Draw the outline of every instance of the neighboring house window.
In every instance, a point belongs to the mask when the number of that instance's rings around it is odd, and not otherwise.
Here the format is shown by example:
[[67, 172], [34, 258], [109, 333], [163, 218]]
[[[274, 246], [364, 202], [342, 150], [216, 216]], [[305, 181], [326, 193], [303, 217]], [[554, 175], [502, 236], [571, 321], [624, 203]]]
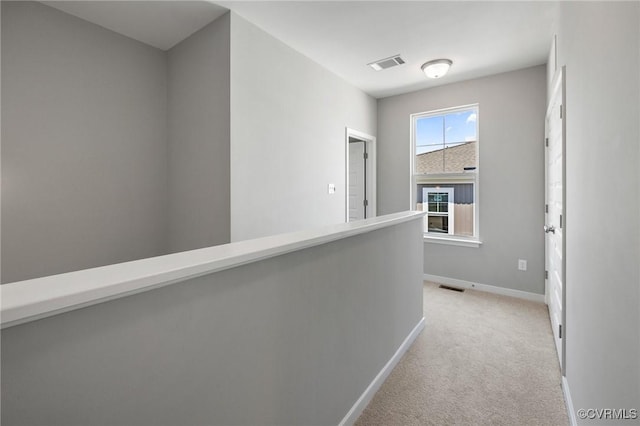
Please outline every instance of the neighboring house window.
[[426, 220], [427, 222], [427, 232], [447, 234], [454, 235], [454, 209], [453, 205], [454, 195], [453, 197], [454, 188], [441, 188], [427, 187], [422, 189], [423, 195], [423, 200], [422, 209], [427, 212]]
[[478, 151], [478, 105], [461, 107], [415, 114], [411, 115], [412, 135], [412, 207], [426, 212], [424, 232], [426, 237], [476, 241], [478, 237], [477, 213]]

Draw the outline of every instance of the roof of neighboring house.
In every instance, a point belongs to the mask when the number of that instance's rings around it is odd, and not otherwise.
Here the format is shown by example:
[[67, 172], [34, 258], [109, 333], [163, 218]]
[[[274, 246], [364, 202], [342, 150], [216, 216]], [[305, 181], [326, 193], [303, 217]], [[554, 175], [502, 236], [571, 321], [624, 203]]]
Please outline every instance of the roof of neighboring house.
[[463, 173], [465, 167], [476, 167], [476, 142], [472, 141], [463, 144], [416, 155], [415, 169], [416, 174], [436, 173]]

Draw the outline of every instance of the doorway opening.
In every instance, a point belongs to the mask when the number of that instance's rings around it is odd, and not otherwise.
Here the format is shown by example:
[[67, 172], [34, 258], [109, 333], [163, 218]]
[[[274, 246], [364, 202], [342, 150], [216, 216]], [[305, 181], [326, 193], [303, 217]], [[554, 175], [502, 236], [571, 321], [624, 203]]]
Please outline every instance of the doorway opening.
[[346, 127], [345, 145], [346, 163], [345, 186], [346, 190], [345, 205], [345, 221], [349, 222], [377, 216], [376, 203], [376, 154], [375, 137]]

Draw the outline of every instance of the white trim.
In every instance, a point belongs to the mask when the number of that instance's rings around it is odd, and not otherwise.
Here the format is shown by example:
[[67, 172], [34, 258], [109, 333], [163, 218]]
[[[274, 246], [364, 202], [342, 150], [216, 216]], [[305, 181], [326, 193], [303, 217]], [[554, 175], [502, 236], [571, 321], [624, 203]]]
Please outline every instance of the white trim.
[[[420, 183], [438, 183], [442, 184], [464, 182], [473, 184], [474, 196], [474, 207], [473, 211], [474, 231], [474, 238], [479, 239], [480, 235], [479, 204], [480, 197], [479, 178], [480, 152], [479, 148], [480, 144], [480, 103], [476, 103], [465, 105], [445, 108], [417, 113], [410, 114], [409, 120], [410, 124], [410, 156], [409, 160], [410, 176], [410, 191], [409, 198], [410, 202], [409, 209], [411, 210], [416, 209], [417, 204], [416, 200], [417, 196], [416, 186]], [[473, 108], [476, 110], [476, 169], [473, 174], [461, 173], [421, 175], [416, 175], [415, 170], [416, 147], [415, 138], [415, 130], [417, 119], [429, 116], [441, 115], [454, 112], [467, 110]]]
[[349, 222], [349, 143], [349, 135], [364, 141], [368, 158], [366, 176], [366, 192], [365, 196], [368, 201], [367, 218], [377, 217], [377, 160], [376, 137], [347, 127], [345, 127], [345, 222]]
[[477, 248], [482, 245], [482, 241], [474, 239], [466, 239], [459, 237], [451, 237], [445, 236], [439, 237], [432, 234], [425, 233], [423, 238], [425, 243], [429, 243], [449, 245], [468, 247]]
[[562, 376], [562, 388], [564, 396], [567, 412], [571, 426], [577, 426], [577, 422], [576, 415], [573, 404], [571, 396], [568, 382], [566, 376]]
[[339, 426], [353, 425], [362, 413], [386, 379], [405, 353], [411, 346], [425, 326], [425, 318], [423, 317], [405, 339], [395, 353], [373, 380], [342, 420], [339, 424]]
[[494, 286], [457, 279], [433, 275], [428, 274], [424, 274], [423, 277], [424, 280], [438, 283], [466, 289], [471, 289], [496, 294], [513, 297], [526, 300], [542, 303], [544, 303], [544, 295], [501, 287]]
[[429, 193], [447, 193], [447, 213], [446, 211], [448, 231], [447, 233], [450, 237], [455, 234], [454, 225], [455, 221], [454, 212], [454, 188], [445, 186], [441, 187], [437, 186], [438, 187], [426, 187], [422, 189], [423, 198], [422, 207], [423, 211], [427, 212], [425, 218], [427, 221], [427, 234], [432, 235], [443, 235], [443, 233], [432, 232], [431, 234], [428, 230], [428, 218], [431, 213], [437, 213], [432, 216], [446, 216], [439, 212], [429, 212]]
[[305, 231], [283, 234], [139, 260], [0, 285], [1, 310], [0, 317], [2, 328], [8, 327], [161, 287], [186, 280], [334, 241], [415, 220], [422, 220], [424, 212], [409, 211], [348, 223], [343, 223]]
[[[546, 278], [544, 279], [545, 291], [545, 303], [548, 307], [550, 303], [550, 295], [548, 279]], [[547, 271], [547, 270], [546, 259], [545, 260], [545, 271]]]
[[435, 184], [440, 181], [444, 181], [447, 183], [458, 184], [469, 183], [476, 184], [476, 171], [469, 171], [471, 172], [461, 173], [439, 174], [416, 174], [416, 184]]
[[[559, 357], [561, 373], [566, 375], [566, 300], [567, 296], [566, 261], [566, 252], [567, 248], [566, 231], [567, 206], [566, 195], [566, 138], [566, 66], [563, 66], [554, 73], [548, 94], [549, 98], [545, 118], [545, 138], [548, 138], [548, 123], [550, 118], [554, 114], [553, 109], [559, 95], [561, 128], [561, 144], [562, 158], [561, 162], [562, 172], [561, 176], [562, 188], [561, 194], [562, 204], [562, 209], [561, 213], [563, 221], [562, 227], [562, 240], [560, 273], [561, 287], [561, 300], [559, 324], [563, 329], [563, 338], [556, 338], [555, 330], [553, 330], [555, 344], [560, 346]], [[549, 172], [549, 148], [545, 146], [544, 151], [544, 173], [545, 205], [550, 205], [549, 198], [548, 178]], [[552, 276], [549, 257], [551, 252], [549, 246], [551, 236], [545, 232], [545, 244], [544, 248], [545, 270]], [[545, 303], [551, 307], [552, 297], [550, 293], [551, 283], [550, 279], [545, 279]], [[552, 224], [549, 214], [545, 212], [545, 225]], [[550, 318], [552, 322], [552, 327], [555, 328], [554, 320], [550, 311]]]

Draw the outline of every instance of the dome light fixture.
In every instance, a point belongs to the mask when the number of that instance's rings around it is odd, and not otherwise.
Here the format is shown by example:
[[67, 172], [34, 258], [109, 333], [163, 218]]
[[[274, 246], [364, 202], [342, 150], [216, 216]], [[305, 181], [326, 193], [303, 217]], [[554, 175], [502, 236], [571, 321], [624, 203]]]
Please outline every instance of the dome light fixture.
[[450, 66], [452, 65], [452, 61], [448, 59], [437, 59], [435, 60], [429, 61], [423, 64], [421, 68], [427, 77], [436, 79], [441, 77], [445, 75], [448, 71]]

